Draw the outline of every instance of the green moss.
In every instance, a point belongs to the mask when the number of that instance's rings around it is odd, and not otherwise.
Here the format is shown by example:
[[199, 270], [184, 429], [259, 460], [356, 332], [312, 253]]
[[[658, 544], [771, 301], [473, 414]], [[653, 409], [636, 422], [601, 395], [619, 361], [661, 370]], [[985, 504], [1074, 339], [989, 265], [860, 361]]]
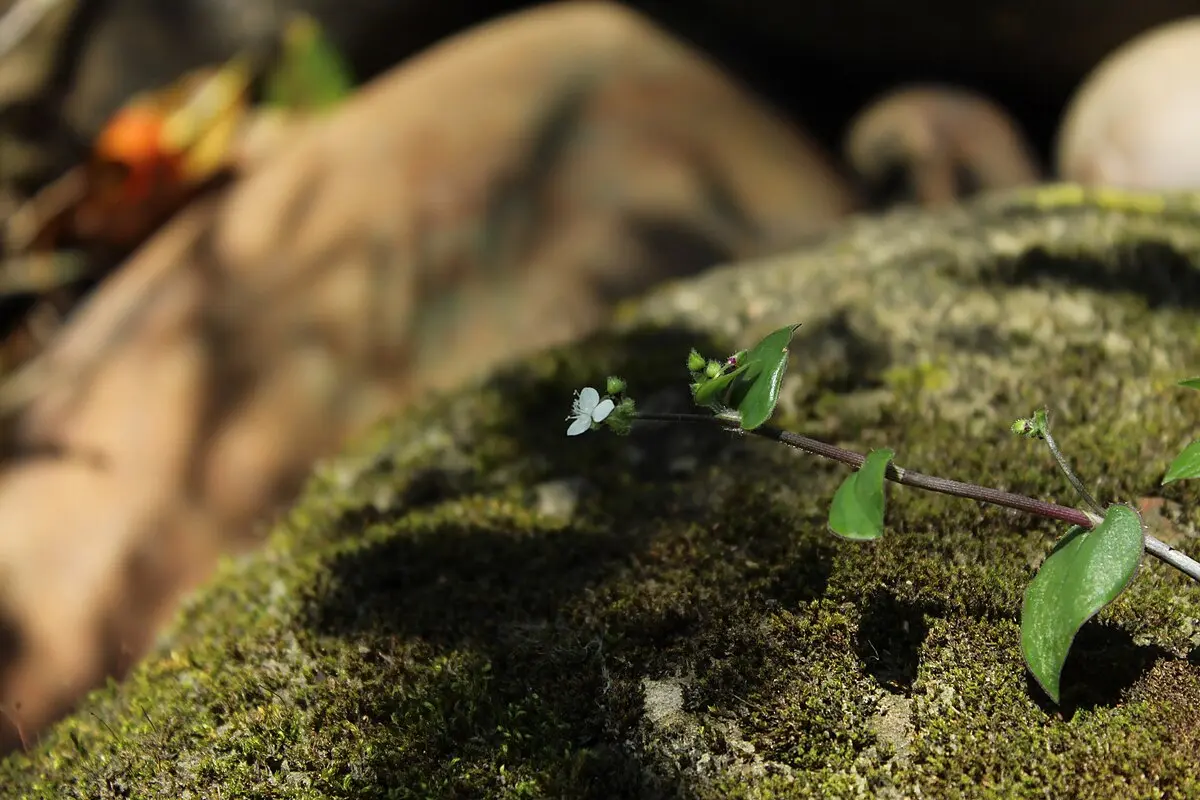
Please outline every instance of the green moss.
[[[379, 428], [343, 457], [325, 464], [261, 553], [224, 564], [217, 579], [185, 607], [157, 650], [123, 683], [96, 692], [36, 748], [0, 763], [5, 796], [38, 798], [611, 797], [1142, 797], [1200, 792], [1192, 775], [1200, 747], [1199, 592], [1159, 564], [1147, 563], [1130, 591], [1082, 631], [1064, 677], [1064, 707], [1053, 708], [1025, 675], [1016, 622], [1025, 585], [1062, 526], [893, 486], [886, 537], [873, 545], [837, 541], [824, 530], [827, 505], [845, 470], [761, 441], [697, 428], [648, 427], [629, 437], [564, 437], [572, 390], [617, 372], [644, 406], [686, 409], [684, 358], [690, 346], [719, 355], [778, 325], [802, 319], [779, 421], [859, 449], [891, 445], [901, 466], [1069, 501], [1066, 487], [1039, 446], [1007, 434], [1008, 422], [1050, 402], [1060, 444], [1105, 501], [1164, 494], [1180, 546], [1189, 544], [1200, 518], [1191, 484], [1157, 485], [1168, 459], [1200, 428], [1200, 395], [1171, 388], [1200, 362], [1194, 319], [1200, 284], [1189, 270], [1200, 245], [1195, 220], [989, 202], [958, 213], [861, 222], [810, 253], [683, 282], [626, 311], [621, 327], [577, 347], [545, 354]], [[1161, 272], [1179, 297], [1153, 288]]]

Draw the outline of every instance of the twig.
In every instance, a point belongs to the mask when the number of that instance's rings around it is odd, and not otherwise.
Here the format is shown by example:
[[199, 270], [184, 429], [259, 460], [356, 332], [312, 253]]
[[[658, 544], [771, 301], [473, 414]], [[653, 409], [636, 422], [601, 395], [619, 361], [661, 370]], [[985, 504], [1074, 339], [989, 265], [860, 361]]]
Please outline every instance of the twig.
[[1200, 582], [1200, 563], [1178, 550], [1146, 533], [1145, 538], [1145, 545], [1147, 552], [1196, 581]]
[[1103, 508], [1095, 499], [1078, 476], [1071, 468], [1052, 436], [1048, 426], [1041, 431], [1041, 435], [1063, 473], [1076, 491], [1088, 506], [1098, 513], [1103, 514]]
[[[995, 489], [918, 473], [889, 464], [885, 475], [887, 479], [899, 484], [1000, 506], [1090, 529], [1102, 522], [1100, 517], [1081, 510]], [[812, 454], [833, 460], [857, 469], [866, 461], [864, 455], [801, 435], [769, 426], [762, 426], [748, 431], [741, 428], [734, 419], [696, 414], [648, 413], [638, 411], [634, 417], [641, 420], [669, 422], [698, 422], [716, 424], [735, 433], [760, 436]], [[1149, 534], [1144, 534], [1146, 551], [1195, 581], [1200, 582], [1200, 563]]]

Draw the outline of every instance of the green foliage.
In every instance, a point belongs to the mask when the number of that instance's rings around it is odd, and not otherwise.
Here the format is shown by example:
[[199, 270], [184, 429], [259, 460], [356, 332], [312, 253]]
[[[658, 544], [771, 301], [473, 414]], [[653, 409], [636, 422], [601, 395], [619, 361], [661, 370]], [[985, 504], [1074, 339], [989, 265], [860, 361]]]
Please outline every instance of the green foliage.
[[1119, 595], [1134, 577], [1143, 555], [1144, 541], [1141, 518], [1134, 509], [1121, 504], [1109, 507], [1103, 523], [1090, 531], [1076, 525], [1058, 542], [1027, 589], [1022, 612], [1021, 626], [1022, 646], [1026, 661], [1036, 680], [1055, 702], [1059, 701], [1061, 671], [1079, 628]]
[[726, 371], [720, 365], [714, 370], [712, 365], [717, 362], [708, 362], [704, 370], [694, 376], [697, 380], [692, 384], [694, 400], [698, 405], [718, 410], [734, 406], [729, 401], [729, 395], [735, 381], [748, 371], [748, 365], [743, 364]]
[[349, 66], [325, 36], [319, 24], [308, 15], [297, 15], [285, 29], [280, 57], [264, 79], [264, 99], [267, 105], [290, 110], [323, 111], [339, 103], [353, 92], [354, 82]]
[[1017, 435], [1033, 439], [1045, 439], [1049, 428], [1048, 413], [1045, 409], [1040, 409], [1030, 418], [1017, 419], [1011, 426], [1011, 431]]
[[[1188, 479], [1200, 477], [1200, 441], [1193, 441], [1176, 457], [1170, 465], [1162, 480], [1162, 486], [1181, 479]], [[1200, 376], [1180, 381], [1178, 385], [1187, 388], [1200, 390]]]
[[[692, 369], [694, 401], [699, 405], [717, 410], [732, 409], [738, 411], [741, 427], [745, 430], [753, 430], [765, 424], [772, 414], [777, 403], [782, 379], [787, 367], [788, 346], [800, 325], [783, 326], [769, 334], [750, 350], [737, 353], [723, 364], [713, 361], [708, 362], [703, 373]], [[689, 369], [694, 360], [689, 357]]]
[[829, 527], [832, 532], [844, 538], [859, 540], [870, 540], [882, 537], [885, 508], [884, 484], [887, 467], [894, 455], [894, 451], [887, 449], [873, 450], [867, 457], [860, 469], [848, 476], [835, 493], [829, 516]]
[[1194, 441], [1187, 446], [1174, 460], [1169, 467], [1162, 481], [1163, 485], [1179, 480], [1200, 477], [1200, 441]]
[[[1048, 409], [1043, 408], [1011, 425], [1013, 434], [1045, 442], [1066, 478], [1095, 513], [1081, 512], [968, 484], [923, 476], [920, 487], [1024, 510], [1056, 519], [1088, 521], [1075, 526], [1058, 542], [1027, 589], [1022, 612], [1021, 638], [1025, 662], [1038, 682], [1055, 702], [1059, 702], [1061, 671], [1079, 628], [1121, 594], [1134, 577], [1146, 546], [1140, 515], [1127, 505], [1113, 505], [1104, 512], [1072, 470], [1051, 435]], [[867, 542], [882, 537], [885, 512], [885, 485], [894, 451], [886, 448], [871, 451], [867, 458], [787, 432], [759, 430], [774, 412], [788, 358], [788, 347], [799, 324], [776, 329], [747, 351], [743, 349], [723, 362], [708, 360], [693, 348], [687, 359], [694, 402], [715, 412], [718, 424], [736, 423], [744, 431], [755, 431], [777, 441], [849, 464], [862, 464], [836, 490], [828, 517], [828, 529], [841, 538]], [[1200, 440], [1188, 446], [1171, 466], [1163, 482], [1200, 476]], [[612, 414], [626, 433], [637, 415], [631, 405]], [[1200, 377], [1180, 382], [1184, 387], [1200, 389]], [[905, 483], [904, 472], [897, 467], [890, 477]], [[681, 421], [689, 415], [670, 415], [659, 419]]]
[[632, 423], [636, 416], [636, 408], [635, 401], [631, 398], [626, 396], [621, 398], [617, 403], [613, 411], [605, 421], [610, 430], [619, 435], [628, 435], [632, 429]]

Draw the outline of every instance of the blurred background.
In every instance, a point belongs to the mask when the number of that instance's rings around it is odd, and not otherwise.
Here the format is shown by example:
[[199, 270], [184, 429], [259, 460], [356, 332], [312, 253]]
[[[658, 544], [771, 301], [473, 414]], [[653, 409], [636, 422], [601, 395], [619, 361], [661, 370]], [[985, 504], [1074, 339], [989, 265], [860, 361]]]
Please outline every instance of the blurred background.
[[[906, 202], [941, 207], [976, 193], [1063, 178], [1095, 185], [1151, 189], [1200, 188], [1200, 16], [1200, 3], [1183, 0], [936, 0], [782, 3], [763, 0], [646, 0], [625, 5], [651, 22], [596, 3], [587, 13], [522, 17], [536, 22], [478, 26], [536, 5], [489, 0], [0, 0], [0, 214], [8, 230], [8, 259], [0, 274], [0, 374], [48, 350], [54, 357], [0, 386], [0, 750], [21, 745], [107, 675], [120, 675], [143, 654], [183, 593], [203, 582], [220, 553], [259, 541], [264, 520], [294, 495], [313, 463], [366, 423], [506, 358], [577, 337], [600, 325], [612, 304], [664, 279], [797, 246], [852, 214]], [[263, 160], [264, 167], [210, 195], [182, 185], [121, 216], [132, 190], [153, 195], [173, 156], [147, 170], [95, 157], [162, 143], [157, 120], [122, 112], [137, 97], [276, 41], [296, 11], [310, 14], [363, 89], [311, 136], [297, 134]], [[589, 89], [565, 91], [565, 75], [590, 71]], [[85, 255], [49, 256], [69, 240], [90, 247]], [[97, 451], [101, 468], [57, 456]], [[93, 306], [75, 319], [76, 305], [98, 287]], [[82, 191], [70, 178], [86, 162]]]
[[[705, 52], [836, 152], [852, 117], [876, 96], [901, 84], [930, 81], [955, 84], [979, 91], [1009, 110], [1027, 132], [1042, 163], [1049, 163], [1055, 133], [1069, 98], [1089, 72], [1116, 48], [1150, 28], [1200, 11], [1200, 3], [1183, 0], [1149, 0], [1135, 4], [1113, 0], [1079, 1], [985, 0], [970, 4], [925, 0], [901, 4], [870, 0], [816, 3], [642, 0], [628, 4]], [[486, 0], [449, 0], [437, 3], [377, 0], [89, 0], [44, 0], [41, 5], [54, 6], [42, 33], [29, 39], [22, 59], [9, 59], [0, 72], [0, 119], [11, 136], [42, 139], [57, 121], [82, 143], [92, 139], [107, 119], [133, 92], [165, 84], [188, 69], [226, 59], [251, 42], [271, 35], [291, 11], [304, 10], [318, 18], [362, 79], [370, 78], [439, 40], [485, 20], [536, 4]], [[0, 12], [20, 4], [5, 0]]]

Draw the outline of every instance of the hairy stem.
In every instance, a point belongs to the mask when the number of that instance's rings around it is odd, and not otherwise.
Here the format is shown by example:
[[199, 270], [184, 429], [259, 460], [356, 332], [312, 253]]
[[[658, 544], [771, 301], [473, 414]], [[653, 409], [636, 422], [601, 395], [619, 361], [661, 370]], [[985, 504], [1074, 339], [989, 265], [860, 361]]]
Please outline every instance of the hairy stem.
[[[1081, 510], [983, 486], [923, 474], [888, 464], [886, 479], [899, 484], [1004, 507], [1090, 529], [1102, 522], [1102, 517]], [[634, 418], [649, 421], [716, 424], [734, 433], [760, 436], [812, 454], [836, 461], [856, 469], [865, 462], [865, 456], [809, 437], [768, 426], [745, 431], [734, 418], [696, 414], [650, 413], [638, 411]], [[1200, 582], [1200, 563], [1149, 534], [1145, 534], [1146, 551], [1195, 581]]]
[[1041, 432], [1045, 442], [1066, 478], [1087, 505], [1099, 514], [1103, 514], [1103, 509], [1087, 489], [1083, 482], [1069, 465], [1047, 427]]
[[1178, 550], [1148, 534], [1145, 534], [1145, 545], [1147, 552], [1196, 581], [1200, 582], [1200, 563]]

